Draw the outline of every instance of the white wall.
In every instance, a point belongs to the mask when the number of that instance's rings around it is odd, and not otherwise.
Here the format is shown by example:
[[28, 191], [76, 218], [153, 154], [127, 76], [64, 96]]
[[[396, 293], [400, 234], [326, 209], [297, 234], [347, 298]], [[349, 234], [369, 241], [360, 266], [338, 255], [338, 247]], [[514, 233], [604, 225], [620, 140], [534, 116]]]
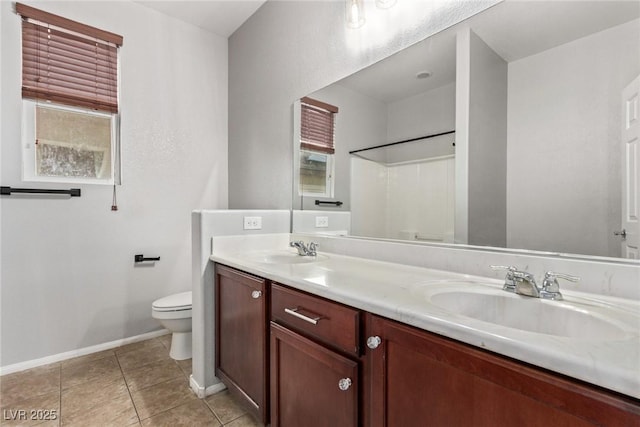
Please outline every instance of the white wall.
[[[482, 40], [471, 31], [469, 116], [468, 129], [469, 134], [468, 205], [468, 244], [483, 246], [506, 247], [506, 187], [507, 183], [506, 172], [508, 166], [506, 157], [507, 141], [507, 63]], [[457, 126], [466, 126], [463, 122]]]
[[[286, 210], [252, 210], [248, 211], [236, 210], [197, 210], [191, 213], [192, 232], [191, 247], [191, 263], [192, 275], [191, 279], [193, 296], [192, 323], [193, 346], [191, 388], [201, 398], [221, 390], [225, 387], [215, 375], [215, 296], [214, 287], [215, 275], [213, 263], [209, 259], [213, 249], [213, 237], [228, 236], [250, 236], [280, 233], [280, 237], [276, 237], [278, 244], [270, 247], [287, 247], [290, 225], [290, 212]], [[263, 227], [259, 230], [244, 230], [244, 216], [261, 216]], [[267, 249], [254, 244], [254, 250]]]
[[393, 142], [427, 135], [455, 130], [455, 82], [394, 102], [388, 104], [387, 142]]
[[476, 245], [504, 247], [506, 242], [506, 155], [507, 131], [506, 127], [507, 99], [507, 63], [474, 33], [468, 28], [463, 27], [457, 32], [456, 57], [456, 180], [455, 242]]
[[344, 1], [308, 1], [290, 2], [268, 1], [242, 26], [229, 39], [230, 100], [229, 117], [230, 206], [237, 208], [287, 208], [291, 206], [292, 165], [292, 105], [294, 101], [408, 46], [498, 2], [494, 0], [466, 2], [440, 2], [415, 0], [399, 2], [390, 10], [377, 10], [371, 0], [366, 2], [367, 23], [357, 31], [346, 28], [344, 14]]
[[608, 256], [620, 256], [620, 240], [612, 234], [620, 228], [621, 214], [621, 94], [624, 87], [640, 73], [640, 36], [637, 31], [638, 19], [509, 64], [508, 151], [507, 155], [508, 243], [508, 247]]
[[[227, 117], [228, 69], [227, 40], [129, 1], [109, 2], [27, 2], [44, 10], [123, 35], [125, 43], [121, 49], [121, 84], [123, 183], [118, 189], [118, 212], [110, 211], [112, 191], [108, 186], [82, 185], [82, 198], [67, 199], [3, 196], [1, 203], [2, 234], [1, 365], [4, 366], [135, 335], [158, 329], [159, 325], [151, 316], [151, 303], [155, 299], [168, 294], [189, 289], [191, 284], [191, 210], [198, 208], [227, 208]], [[45, 185], [21, 182], [20, 123], [21, 97], [20, 18], [11, 12], [12, 3], [2, 1], [0, 5], [1, 37], [1, 142], [2, 185], [49, 187]], [[154, 266], [134, 266], [133, 257], [136, 253], [162, 256]]]

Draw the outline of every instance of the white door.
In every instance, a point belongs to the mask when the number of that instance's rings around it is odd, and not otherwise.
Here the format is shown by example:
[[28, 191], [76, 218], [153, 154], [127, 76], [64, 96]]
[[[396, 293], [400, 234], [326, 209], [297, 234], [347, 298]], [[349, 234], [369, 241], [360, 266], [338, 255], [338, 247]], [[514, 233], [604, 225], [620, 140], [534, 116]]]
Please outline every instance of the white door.
[[623, 108], [622, 112], [623, 120], [622, 139], [623, 163], [622, 174], [622, 230], [615, 233], [622, 237], [622, 257], [640, 260], [640, 116], [640, 101], [639, 97], [640, 91], [640, 75], [633, 82], [623, 90]]

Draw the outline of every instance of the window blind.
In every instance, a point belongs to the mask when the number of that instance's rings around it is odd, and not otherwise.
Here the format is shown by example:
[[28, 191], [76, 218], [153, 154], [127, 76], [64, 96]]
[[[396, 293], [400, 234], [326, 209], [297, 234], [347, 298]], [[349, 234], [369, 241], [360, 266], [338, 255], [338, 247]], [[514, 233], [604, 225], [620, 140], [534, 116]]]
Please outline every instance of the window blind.
[[123, 40], [121, 36], [92, 27], [18, 3], [16, 3], [16, 11], [22, 18], [22, 98], [45, 100], [78, 107], [89, 108], [113, 113], [118, 112], [118, 47], [122, 45]]
[[335, 124], [335, 115], [338, 111], [338, 107], [307, 97], [301, 98], [301, 148], [304, 149], [331, 154], [335, 152], [334, 142]]

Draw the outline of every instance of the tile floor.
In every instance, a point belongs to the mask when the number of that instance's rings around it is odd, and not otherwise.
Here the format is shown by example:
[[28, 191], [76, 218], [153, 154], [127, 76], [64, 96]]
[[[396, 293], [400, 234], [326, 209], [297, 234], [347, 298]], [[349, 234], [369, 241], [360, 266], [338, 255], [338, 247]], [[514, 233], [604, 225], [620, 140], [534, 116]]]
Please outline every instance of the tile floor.
[[[38, 425], [43, 427], [56, 426], [210, 426], [253, 427], [259, 425], [254, 419], [235, 403], [226, 391], [201, 400], [194, 395], [188, 386], [188, 379], [191, 369], [191, 360], [175, 361], [169, 357], [170, 335], [148, 340], [0, 377], [0, 426], [25, 426]], [[56, 419], [46, 420], [47, 415]]]

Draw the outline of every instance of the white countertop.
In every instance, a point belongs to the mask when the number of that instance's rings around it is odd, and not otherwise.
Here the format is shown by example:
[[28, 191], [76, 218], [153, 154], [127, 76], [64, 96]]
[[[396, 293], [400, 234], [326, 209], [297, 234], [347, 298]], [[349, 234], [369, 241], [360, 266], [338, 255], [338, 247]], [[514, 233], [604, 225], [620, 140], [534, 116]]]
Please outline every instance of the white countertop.
[[[318, 260], [312, 262], [290, 263], [264, 263], [264, 257], [275, 254], [287, 256], [296, 250], [286, 247], [286, 237], [280, 236], [258, 240], [230, 237], [213, 238], [211, 260], [323, 297], [388, 318], [451, 338], [631, 396], [640, 399], [640, 301], [575, 292], [563, 291], [565, 301], [546, 301], [510, 294], [502, 290], [502, 282], [494, 279], [321, 252]], [[478, 285], [498, 294], [502, 292], [513, 298], [526, 298], [534, 303], [551, 304], [569, 304], [587, 312], [597, 312], [610, 306], [618, 308], [620, 324], [624, 325], [625, 333], [615, 338], [591, 338], [588, 331], [577, 338], [531, 332], [478, 320], [438, 307], [429, 300], [430, 295], [448, 288], [470, 289]]]

